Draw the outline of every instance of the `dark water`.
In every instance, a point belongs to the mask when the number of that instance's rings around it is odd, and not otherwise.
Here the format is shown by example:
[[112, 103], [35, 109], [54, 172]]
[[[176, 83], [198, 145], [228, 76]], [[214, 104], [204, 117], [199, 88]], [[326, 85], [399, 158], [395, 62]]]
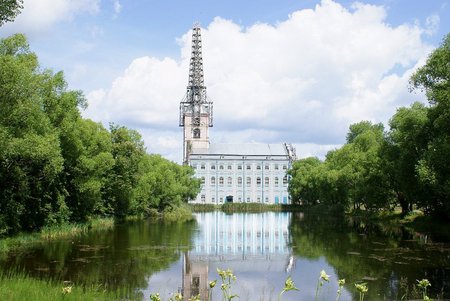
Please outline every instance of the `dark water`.
[[98, 286], [117, 291], [124, 295], [142, 295], [145, 300], [149, 300], [149, 294], [159, 292], [165, 301], [175, 292], [180, 291], [186, 295], [199, 293], [204, 299], [211, 292], [213, 300], [221, 300], [220, 284], [208, 293], [208, 281], [219, 279], [216, 268], [233, 270], [238, 280], [232, 286], [231, 292], [239, 294], [239, 300], [276, 300], [287, 277], [291, 276], [300, 291], [284, 293], [282, 300], [314, 300], [320, 271], [324, 269], [331, 279], [320, 288], [318, 300], [336, 300], [337, 280], [345, 278], [347, 283], [339, 300], [359, 300], [359, 296], [354, 288], [354, 282], [365, 281], [370, 289], [364, 300], [399, 300], [406, 294], [408, 299], [415, 299], [419, 297], [413, 288], [417, 279], [427, 278], [432, 283], [428, 296], [450, 298], [450, 242], [431, 233], [415, 233], [402, 228], [368, 224], [337, 217], [327, 217], [297, 213], [288, 213], [226, 214], [221, 212], [197, 213], [197, 221], [182, 223], [153, 223], [145, 221], [119, 225], [110, 231], [94, 232], [74, 240], [63, 240], [40, 245], [23, 252], [13, 253], [0, 258], [0, 269], [25, 272], [32, 276], [59, 281], [71, 281], [76, 285]]

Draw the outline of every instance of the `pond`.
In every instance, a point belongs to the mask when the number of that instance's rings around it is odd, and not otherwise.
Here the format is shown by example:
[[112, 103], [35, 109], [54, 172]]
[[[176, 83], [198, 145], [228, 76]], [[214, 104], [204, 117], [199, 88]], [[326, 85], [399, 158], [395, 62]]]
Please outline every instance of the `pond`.
[[[318, 300], [336, 300], [337, 280], [345, 278], [346, 284], [339, 300], [360, 300], [353, 283], [366, 282], [369, 290], [365, 300], [400, 300], [404, 295], [408, 300], [419, 297], [414, 288], [417, 279], [427, 278], [433, 284], [429, 289], [429, 295], [434, 298], [438, 295], [444, 298], [450, 298], [450, 242], [431, 233], [421, 234], [402, 228], [366, 224], [342, 217], [310, 215], [298, 212], [232, 213], [215, 212], [195, 213], [196, 221], [180, 223], [153, 223], [149, 221], [134, 222], [118, 225], [112, 230], [99, 232], [93, 231], [81, 237], [47, 243], [0, 258], [0, 268], [4, 270], [24, 271], [34, 277], [64, 281], [71, 281], [76, 285], [98, 285], [110, 290], [116, 290], [125, 295], [142, 295], [146, 301], [151, 293], [159, 292], [165, 301], [176, 292], [181, 292], [185, 295], [199, 294], [203, 300], [211, 293], [213, 300], [221, 300], [220, 279], [216, 269], [231, 269], [237, 278], [230, 291], [239, 295], [239, 300], [276, 300], [287, 277], [291, 276], [295, 284], [301, 290], [284, 293], [282, 300], [314, 300], [320, 271], [324, 270], [331, 278], [320, 287]], [[216, 279], [219, 285], [209, 292], [209, 281]]]

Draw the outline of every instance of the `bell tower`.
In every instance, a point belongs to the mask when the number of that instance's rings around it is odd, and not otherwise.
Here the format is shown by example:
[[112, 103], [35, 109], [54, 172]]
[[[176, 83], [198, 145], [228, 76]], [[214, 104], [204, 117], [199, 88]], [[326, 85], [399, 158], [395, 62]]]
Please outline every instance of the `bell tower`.
[[208, 129], [213, 126], [213, 103], [207, 99], [206, 92], [206, 88], [204, 85], [201, 32], [199, 24], [194, 24], [192, 31], [192, 46], [189, 70], [189, 77], [187, 91], [183, 99], [180, 103], [179, 127], [183, 127], [183, 163], [187, 164], [189, 160], [189, 155], [195, 149], [209, 149], [209, 138]]

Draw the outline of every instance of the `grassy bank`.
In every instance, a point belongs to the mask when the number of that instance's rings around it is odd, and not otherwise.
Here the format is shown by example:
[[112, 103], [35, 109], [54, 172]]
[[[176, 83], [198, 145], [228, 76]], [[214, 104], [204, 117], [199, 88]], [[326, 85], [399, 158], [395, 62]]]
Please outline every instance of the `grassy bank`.
[[41, 231], [34, 233], [21, 233], [15, 236], [0, 239], [0, 253], [11, 251], [9, 250], [30, 246], [36, 243], [68, 237], [75, 237], [92, 230], [105, 230], [113, 228], [114, 224], [114, 218], [95, 218], [97, 219], [92, 219], [85, 223], [55, 225], [55, 226], [44, 227]]
[[[41, 300], [52, 301], [60, 300], [69, 301], [87, 301], [92, 300], [101, 301], [124, 300], [122, 295], [129, 295], [125, 292], [109, 292], [100, 286], [84, 287], [78, 286], [68, 282], [63, 281], [45, 280], [36, 279], [19, 273], [20, 274], [0, 274], [0, 300], [5, 301], [43, 301]], [[126, 300], [143, 300], [139, 295], [131, 299], [128, 296]]]

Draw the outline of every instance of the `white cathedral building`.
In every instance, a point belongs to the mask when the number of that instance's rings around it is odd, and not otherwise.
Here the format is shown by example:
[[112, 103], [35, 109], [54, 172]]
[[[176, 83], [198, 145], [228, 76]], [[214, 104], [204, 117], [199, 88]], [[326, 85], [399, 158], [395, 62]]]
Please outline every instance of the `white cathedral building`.
[[201, 36], [200, 27], [196, 24], [192, 31], [192, 48], [189, 72], [189, 81], [186, 94], [180, 105], [180, 120], [179, 124], [183, 129], [183, 158], [184, 164], [188, 164], [195, 169], [196, 177], [202, 180], [201, 191], [193, 203], [214, 204], [221, 204], [227, 202], [251, 202], [271, 204], [290, 204], [290, 199], [288, 193], [288, 178], [287, 171], [292, 163], [296, 158], [295, 149], [289, 144], [260, 144], [256, 143], [236, 144], [218, 144], [210, 143], [209, 136], [209, 129], [213, 124], [213, 103], [207, 99], [204, 83]]

